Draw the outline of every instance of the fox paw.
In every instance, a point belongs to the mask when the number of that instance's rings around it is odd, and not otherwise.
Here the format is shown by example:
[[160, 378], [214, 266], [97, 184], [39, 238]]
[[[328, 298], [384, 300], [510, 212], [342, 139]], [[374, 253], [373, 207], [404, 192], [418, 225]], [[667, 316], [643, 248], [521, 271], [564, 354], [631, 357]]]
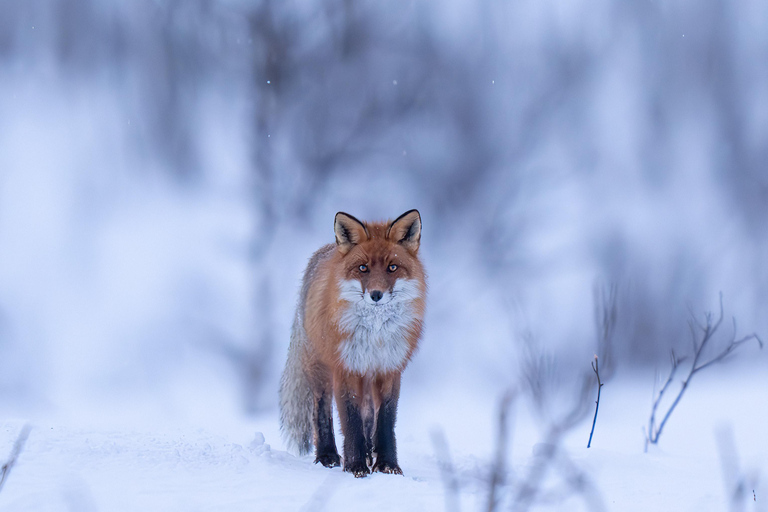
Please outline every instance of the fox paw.
[[320, 463], [327, 468], [331, 468], [340, 466], [340, 456], [336, 453], [329, 453], [325, 454], [319, 455], [316, 458], [315, 463]]
[[373, 472], [379, 472], [387, 474], [392, 474], [403, 475], [402, 471], [398, 464], [394, 463], [390, 463], [385, 461], [377, 461], [373, 468]]
[[362, 462], [349, 464], [344, 466], [344, 471], [352, 473], [356, 478], [366, 477], [370, 472], [368, 467], [363, 460]]

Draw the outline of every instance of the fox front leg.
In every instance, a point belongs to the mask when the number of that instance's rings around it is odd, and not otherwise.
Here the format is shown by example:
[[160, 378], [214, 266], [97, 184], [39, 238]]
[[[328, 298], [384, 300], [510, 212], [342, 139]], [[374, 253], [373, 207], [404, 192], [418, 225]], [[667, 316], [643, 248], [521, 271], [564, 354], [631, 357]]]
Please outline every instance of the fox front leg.
[[366, 445], [366, 464], [370, 467], [374, 465], [373, 454], [374, 448], [373, 441], [375, 430], [375, 408], [373, 399], [371, 395], [370, 389], [366, 389], [365, 394], [362, 411], [362, 415], [364, 434]]
[[313, 418], [315, 453], [315, 462], [329, 468], [340, 466], [340, 460], [335, 441], [332, 413], [332, 389], [330, 375], [321, 369], [317, 369], [314, 373], [313, 392], [314, 401]]
[[334, 435], [331, 402], [331, 395], [325, 393], [316, 399], [315, 406], [316, 450], [316, 456], [315, 463], [320, 463], [324, 466], [330, 468], [340, 466], [340, 458], [336, 447]]
[[372, 470], [384, 473], [402, 475], [402, 471], [397, 462], [396, 441], [394, 431], [400, 387], [400, 375], [397, 374], [378, 381], [376, 387], [376, 395], [378, 407], [374, 440], [374, 449], [376, 453], [376, 461]]
[[343, 471], [352, 472], [356, 478], [367, 476], [370, 472], [366, 459], [367, 451], [362, 411], [363, 405], [362, 388], [356, 382], [343, 383], [336, 389], [336, 399], [344, 438], [343, 453]]

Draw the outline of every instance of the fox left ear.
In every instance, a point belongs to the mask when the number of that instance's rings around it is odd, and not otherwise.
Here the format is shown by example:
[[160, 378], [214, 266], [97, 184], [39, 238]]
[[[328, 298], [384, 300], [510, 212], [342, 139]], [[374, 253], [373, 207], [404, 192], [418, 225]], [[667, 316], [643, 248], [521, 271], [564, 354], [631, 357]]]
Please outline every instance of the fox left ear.
[[408, 250], [414, 253], [418, 251], [420, 245], [421, 227], [421, 219], [418, 210], [414, 209], [403, 214], [391, 223], [386, 234], [386, 238], [402, 245]]

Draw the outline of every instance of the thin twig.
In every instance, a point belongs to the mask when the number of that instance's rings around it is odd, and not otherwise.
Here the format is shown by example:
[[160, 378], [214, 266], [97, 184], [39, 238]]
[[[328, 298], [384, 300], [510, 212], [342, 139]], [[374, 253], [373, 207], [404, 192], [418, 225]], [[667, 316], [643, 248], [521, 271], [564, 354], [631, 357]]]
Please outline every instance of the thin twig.
[[662, 387], [653, 403], [649, 422], [648, 441], [655, 444], [656, 442], [654, 436], [655, 428], [655, 418], [656, 412], [665, 392], [671, 383], [678, 368], [680, 363], [684, 361], [685, 358], [677, 359], [673, 351], [671, 351], [672, 368], [668, 377], [665, 383]]
[[599, 408], [599, 404], [601, 389], [603, 385], [600, 379], [599, 370], [599, 362], [598, 357], [596, 354], [592, 363], [592, 368], [597, 377], [598, 387], [598, 392], [596, 402], [596, 407], [591, 430], [587, 447], [590, 448], [592, 440]]
[[696, 353], [699, 349], [697, 342], [696, 327], [699, 324], [693, 320], [689, 319], [688, 324], [693, 348], [693, 352]]
[[6, 463], [2, 467], [0, 477], [0, 491], [1, 491], [22, 450], [28, 438], [31, 428], [30, 424], [25, 424], [22, 428], [15, 442], [12, 450]]
[[509, 390], [504, 395], [501, 400], [500, 406], [496, 450], [496, 456], [489, 480], [489, 489], [488, 512], [495, 512], [499, 499], [498, 492], [505, 484], [506, 466], [505, 462], [507, 453], [508, 423], [509, 410], [516, 397], [516, 391]]

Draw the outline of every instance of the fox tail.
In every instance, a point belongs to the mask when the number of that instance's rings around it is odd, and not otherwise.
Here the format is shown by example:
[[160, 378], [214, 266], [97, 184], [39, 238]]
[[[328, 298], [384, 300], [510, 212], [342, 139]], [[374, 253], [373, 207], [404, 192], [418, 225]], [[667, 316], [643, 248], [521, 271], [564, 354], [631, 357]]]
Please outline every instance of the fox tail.
[[303, 455], [311, 452], [313, 431], [312, 425], [313, 409], [313, 395], [310, 384], [302, 364], [302, 354], [307, 348], [308, 342], [304, 328], [297, 314], [292, 329], [291, 338], [286, 365], [281, 378], [279, 392], [281, 433], [284, 441], [290, 451]]

